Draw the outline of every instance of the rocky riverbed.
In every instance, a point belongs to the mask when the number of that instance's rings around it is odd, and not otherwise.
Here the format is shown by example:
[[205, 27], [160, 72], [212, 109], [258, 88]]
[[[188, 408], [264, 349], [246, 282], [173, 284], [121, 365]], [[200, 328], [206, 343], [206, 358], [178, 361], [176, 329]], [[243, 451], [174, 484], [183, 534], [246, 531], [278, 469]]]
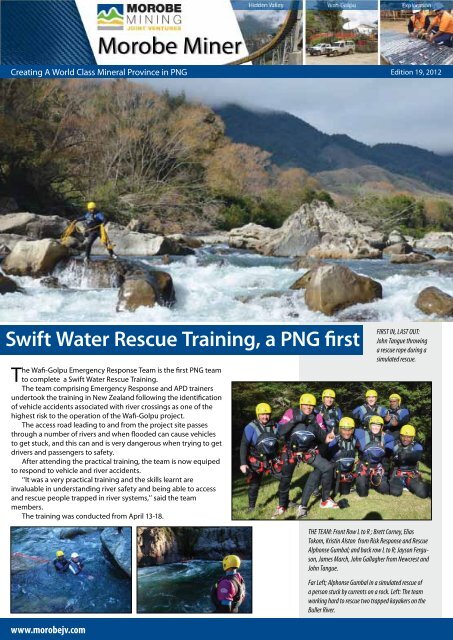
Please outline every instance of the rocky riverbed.
[[249, 224], [228, 234], [195, 238], [178, 235], [170, 237], [156, 236], [110, 225], [109, 231], [121, 260], [108, 262], [103, 246], [96, 242], [93, 262], [86, 265], [78, 258], [80, 238], [68, 247], [62, 247], [57, 239], [68, 222], [53, 216], [51, 224], [45, 216], [23, 213], [0, 216], [0, 247], [5, 257], [1, 266], [0, 291], [2, 295], [1, 321], [10, 322], [12, 318], [22, 321], [147, 322], [247, 321], [252, 322], [351, 320], [401, 321], [451, 318], [453, 291], [453, 233], [430, 233], [420, 240], [404, 237], [397, 231], [385, 234], [346, 216], [322, 203], [304, 206], [287, 219], [282, 227], [274, 230]]

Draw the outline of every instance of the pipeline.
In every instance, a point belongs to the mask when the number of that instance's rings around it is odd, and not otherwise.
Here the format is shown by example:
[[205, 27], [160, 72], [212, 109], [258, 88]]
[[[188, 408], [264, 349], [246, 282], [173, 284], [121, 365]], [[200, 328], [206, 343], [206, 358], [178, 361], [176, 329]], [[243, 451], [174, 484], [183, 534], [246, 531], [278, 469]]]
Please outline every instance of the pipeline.
[[227, 66], [241, 65], [255, 60], [265, 55], [280, 45], [289, 34], [296, 24], [298, 15], [298, 7], [300, 3], [299, 0], [292, 0], [291, 9], [288, 10], [285, 20], [274, 37], [265, 45], [253, 53], [236, 61], [228, 63]]

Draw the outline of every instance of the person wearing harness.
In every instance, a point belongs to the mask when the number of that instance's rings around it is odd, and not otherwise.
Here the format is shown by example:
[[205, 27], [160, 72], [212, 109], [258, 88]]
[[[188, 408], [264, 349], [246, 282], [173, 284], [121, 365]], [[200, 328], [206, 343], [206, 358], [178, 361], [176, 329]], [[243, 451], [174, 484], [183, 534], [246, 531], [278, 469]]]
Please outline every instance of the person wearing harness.
[[56, 553], [56, 557], [53, 561], [53, 566], [54, 564], [55, 570], [59, 573], [63, 573], [67, 571], [69, 567], [70, 563], [65, 557], [64, 551], [60, 550], [59, 549]]
[[392, 393], [389, 397], [389, 402], [390, 406], [389, 410], [390, 420], [385, 426], [385, 431], [395, 437], [399, 433], [401, 428], [409, 422], [410, 418], [410, 413], [409, 409], [401, 405], [402, 399], [400, 395], [396, 393]]
[[356, 487], [357, 493], [360, 497], [364, 497], [368, 496], [370, 487], [383, 494], [389, 494], [389, 489], [387, 463], [388, 449], [393, 440], [392, 436], [383, 432], [384, 421], [382, 417], [375, 415], [370, 417], [369, 424], [369, 430], [361, 429], [356, 429], [355, 434], [358, 443], [359, 453], [359, 459], [356, 469]]
[[78, 575], [83, 570], [84, 566], [83, 559], [75, 552], [71, 553], [71, 558], [69, 562], [69, 569], [74, 575]]
[[101, 238], [101, 240], [105, 246], [111, 258], [116, 260], [117, 257], [113, 250], [113, 247], [106, 237], [104, 226], [106, 222], [106, 218], [105, 214], [97, 209], [95, 202], [87, 202], [87, 210], [84, 215], [76, 219], [76, 222], [83, 222], [85, 227], [85, 235], [87, 239], [85, 250], [85, 261], [88, 262], [91, 258], [91, 253], [92, 247], [97, 238]]
[[222, 561], [225, 574], [211, 587], [211, 599], [215, 607], [215, 613], [239, 613], [239, 608], [244, 601], [246, 596], [246, 589], [244, 580], [238, 570], [241, 564], [240, 558], [236, 555], [228, 555]]
[[429, 487], [422, 479], [421, 475], [418, 469], [418, 464], [421, 459], [423, 452], [423, 448], [421, 444], [415, 440], [416, 432], [414, 426], [407, 424], [400, 429], [399, 439], [393, 440], [389, 447], [391, 456], [392, 470], [390, 481], [390, 494], [397, 497], [401, 496], [405, 488], [418, 497], [424, 499], [428, 497], [429, 493]]
[[316, 407], [315, 412], [317, 414], [322, 414], [323, 422], [327, 430], [330, 431], [333, 429], [335, 434], [338, 434], [339, 423], [342, 417], [342, 412], [336, 403], [336, 394], [334, 390], [330, 389], [325, 389], [322, 393], [322, 402]]
[[255, 508], [260, 486], [264, 475], [271, 474], [278, 477], [281, 470], [281, 461], [279, 457], [279, 441], [276, 432], [276, 425], [271, 419], [272, 408], [266, 403], [259, 403], [256, 407], [256, 419], [249, 423], [244, 429], [240, 447], [240, 469], [243, 474], [247, 474], [249, 511], [252, 512]]
[[383, 406], [377, 404], [378, 393], [373, 389], [368, 389], [365, 394], [365, 403], [355, 408], [352, 413], [356, 424], [359, 428], [368, 429], [369, 420], [371, 416], [380, 416], [387, 424], [390, 420], [390, 415], [387, 409]]
[[320, 482], [322, 486], [322, 500], [320, 504], [320, 508], [339, 508], [329, 496], [332, 482], [332, 464], [319, 454], [319, 446], [332, 441], [335, 437], [333, 431], [328, 433], [323, 423], [321, 414], [315, 414], [316, 399], [311, 393], [303, 393], [300, 398], [300, 408], [289, 408], [277, 425], [277, 433], [284, 438], [285, 443], [282, 454], [283, 466], [279, 489], [279, 504], [271, 519], [275, 519], [284, 514], [288, 507], [289, 499], [289, 491], [292, 477], [297, 464], [304, 461], [322, 474], [311, 474], [305, 484], [302, 495], [301, 504], [298, 509], [297, 517], [302, 518], [307, 516], [309, 498]]
[[339, 493], [341, 495], [349, 495], [354, 484], [356, 477], [355, 471], [356, 459], [359, 445], [357, 439], [354, 435], [355, 423], [353, 419], [345, 416], [339, 421], [339, 435], [329, 444], [328, 457], [334, 464], [334, 483], [333, 498]]

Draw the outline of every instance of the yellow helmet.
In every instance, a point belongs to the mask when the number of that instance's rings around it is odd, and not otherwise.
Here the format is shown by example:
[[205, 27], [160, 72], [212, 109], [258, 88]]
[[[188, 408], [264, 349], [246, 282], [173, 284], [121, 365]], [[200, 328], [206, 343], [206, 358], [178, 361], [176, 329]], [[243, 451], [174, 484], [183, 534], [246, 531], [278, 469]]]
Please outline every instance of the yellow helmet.
[[300, 402], [299, 400], [300, 405], [309, 405], [316, 406], [316, 399], [314, 395], [309, 393], [305, 393], [300, 396]]
[[407, 424], [402, 427], [400, 431], [400, 435], [405, 436], [411, 437], [415, 437], [416, 433], [416, 430], [414, 426], [409, 424]]
[[271, 406], [269, 404], [265, 403], [259, 403], [256, 407], [256, 416], [258, 417], [259, 415], [268, 414], [270, 415], [272, 412]]
[[88, 211], [96, 209], [96, 203], [92, 201], [91, 201], [87, 203], [87, 209]]
[[382, 417], [375, 415], [369, 419], [369, 425], [374, 424], [378, 424], [381, 426], [385, 425], [384, 424], [384, 421]]
[[341, 418], [340, 422], [339, 423], [339, 428], [342, 429], [354, 429], [355, 427], [355, 423], [354, 419], [344, 416], [346, 417]]
[[402, 399], [400, 395], [395, 393], [394, 393], [389, 396], [389, 400], [398, 400], [399, 403], [401, 403]]
[[371, 396], [378, 397], [378, 394], [376, 390], [372, 389], [368, 389], [365, 394], [366, 399], [367, 398]]
[[231, 568], [235, 568], [239, 569], [241, 564], [241, 561], [239, 557], [235, 555], [229, 555], [223, 558], [223, 568], [225, 571]]
[[336, 398], [336, 395], [334, 390], [330, 389], [325, 389], [322, 393], [322, 399], [324, 399], [324, 397], [330, 397], [334, 399]]
[[62, 550], [58, 550], [56, 553], [56, 557], [58, 557], [56, 558], [64, 556], [64, 552]]

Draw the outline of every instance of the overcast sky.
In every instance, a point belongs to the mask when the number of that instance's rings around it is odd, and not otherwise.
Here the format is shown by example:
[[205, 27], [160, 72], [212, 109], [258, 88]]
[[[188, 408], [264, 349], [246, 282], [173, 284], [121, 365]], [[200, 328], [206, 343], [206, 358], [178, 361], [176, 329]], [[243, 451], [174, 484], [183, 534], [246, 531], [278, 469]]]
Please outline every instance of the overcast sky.
[[364, 24], [370, 26], [378, 19], [378, 11], [364, 10], [350, 10], [346, 11], [342, 11], [342, 17], [349, 21], [345, 26], [346, 28], [351, 29], [356, 28], [360, 24]]
[[287, 14], [286, 11], [276, 10], [277, 11], [267, 10], [260, 11], [250, 10], [236, 10], [235, 13], [239, 23], [247, 17], [252, 17], [261, 22], [267, 23], [271, 23], [274, 27], [278, 27], [283, 21], [286, 17]]
[[214, 106], [230, 103], [235, 103], [253, 109], [267, 109], [288, 112], [301, 118], [325, 133], [344, 133], [364, 143], [395, 142], [410, 144], [442, 153], [453, 153], [453, 120], [448, 115], [453, 96], [453, 85], [451, 80], [435, 79], [344, 79], [311, 79], [307, 78], [289, 79], [235, 79], [186, 79], [154, 80], [149, 82], [155, 90], [162, 91], [166, 89], [172, 93], [185, 92], [188, 98]]

